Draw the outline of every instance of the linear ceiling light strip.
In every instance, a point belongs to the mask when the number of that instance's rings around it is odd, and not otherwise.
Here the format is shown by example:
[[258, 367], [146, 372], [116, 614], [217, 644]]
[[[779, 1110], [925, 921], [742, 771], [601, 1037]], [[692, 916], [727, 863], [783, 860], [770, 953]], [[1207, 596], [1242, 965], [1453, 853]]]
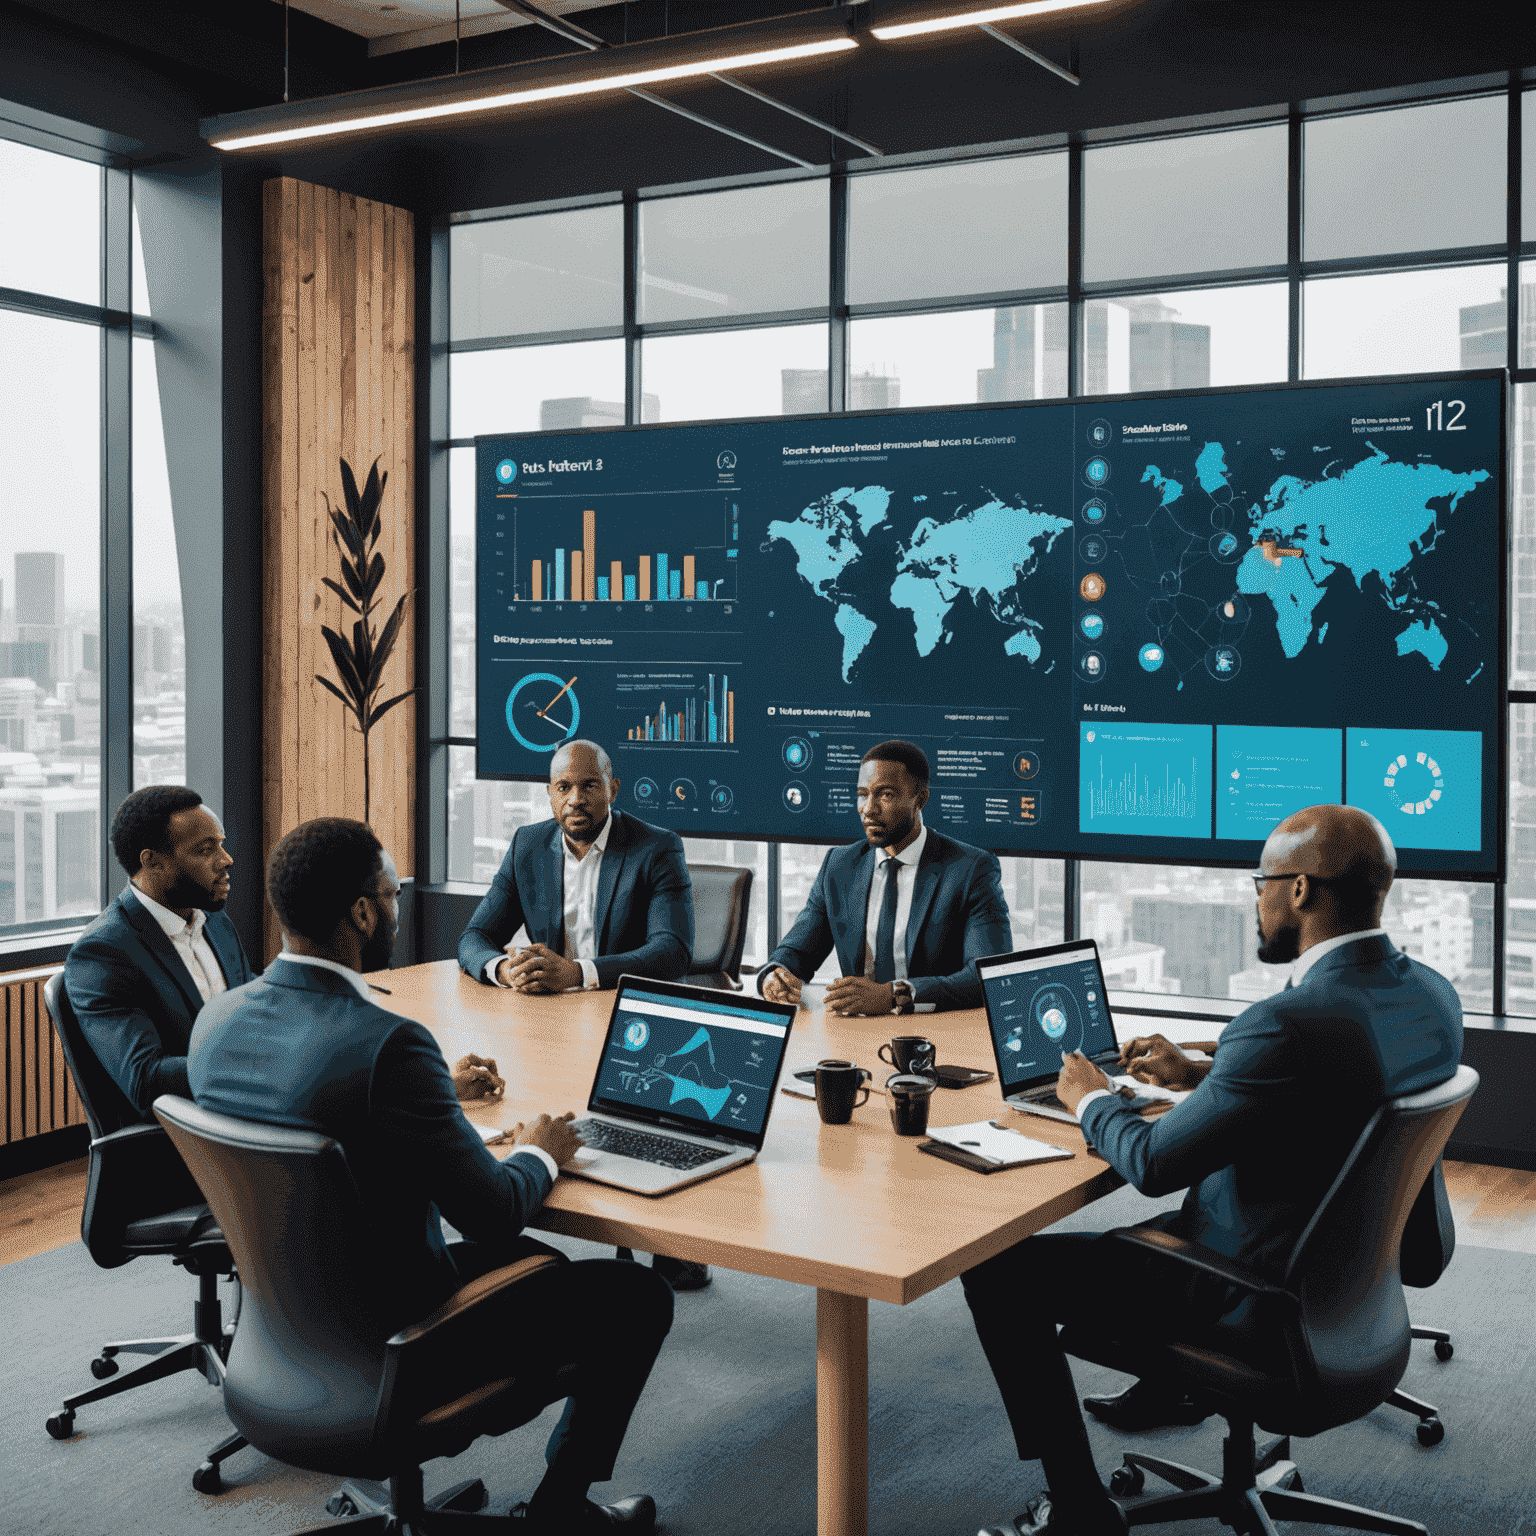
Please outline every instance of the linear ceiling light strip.
[[841, 52], [858, 46], [850, 37], [836, 37], [813, 42], [715, 57], [694, 62], [590, 77], [549, 86], [493, 93], [486, 96], [372, 113], [324, 122], [210, 139], [212, 146], [226, 150], [254, 148], [372, 130], [407, 123], [431, 121], [540, 102], [641, 86]]
[[1024, 0], [1024, 3], [995, 6], [952, 15], [905, 23], [872, 27], [872, 35], [883, 41], [892, 41], [949, 30], [980, 26], [985, 23], [1033, 17], [1049, 13], [1103, 3], [1103, 0]]

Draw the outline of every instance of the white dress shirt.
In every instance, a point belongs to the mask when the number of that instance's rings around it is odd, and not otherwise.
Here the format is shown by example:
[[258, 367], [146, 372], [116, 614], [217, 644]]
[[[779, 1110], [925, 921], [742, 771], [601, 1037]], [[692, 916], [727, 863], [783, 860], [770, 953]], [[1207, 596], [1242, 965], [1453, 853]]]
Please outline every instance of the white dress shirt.
[[[280, 957], [286, 961], [328, 970], [342, 976], [364, 1001], [372, 1002], [369, 985], [360, 973], [344, 965], [324, 957], [301, 955], [285, 949]], [[558, 1177], [559, 1167], [551, 1156], [540, 1147], [517, 1147], [512, 1155], [532, 1155], [539, 1159], [547, 1169], [552, 1181]]]
[[207, 913], [200, 909], [193, 909], [191, 920], [184, 920], [180, 915], [151, 898], [135, 884], [133, 888], [135, 895], [169, 938], [205, 1003], [229, 988], [216, 956], [204, 935]]
[[897, 876], [897, 899], [893, 953], [896, 980], [908, 980], [907, 928], [910, 916], [917, 869], [929, 831], [924, 825], [913, 840], [901, 853], [892, 855], [888, 849], [877, 849], [874, 873], [871, 881], [866, 917], [863, 975], [873, 977], [879, 929], [887, 878], [885, 860], [894, 856], [900, 866]]
[[[1290, 979], [1291, 988], [1300, 986], [1311, 968], [1321, 959], [1329, 953], [1345, 944], [1358, 940], [1386, 935], [1386, 930], [1381, 927], [1339, 935], [1311, 946], [1294, 962]], [[1092, 1090], [1080, 1100], [1077, 1109], [1077, 1116], [1080, 1123], [1084, 1109], [1095, 1099], [1106, 1095], [1107, 1090]]]
[[[581, 968], [583, 988], [596, 989], [599, 983], [595, 962], [597, 936], [595, 927], [597, 892], [602, 857], [612, 830], [611, 812], [584, 857], [577, 857], [568, 838], [561, 831], [563, 901], [564, 957], [577, 962]], [[487, 962], [483, 974], [496, 985], [507, 986], [498, 977], [498, 968], [505, 955], [494, 955]]]

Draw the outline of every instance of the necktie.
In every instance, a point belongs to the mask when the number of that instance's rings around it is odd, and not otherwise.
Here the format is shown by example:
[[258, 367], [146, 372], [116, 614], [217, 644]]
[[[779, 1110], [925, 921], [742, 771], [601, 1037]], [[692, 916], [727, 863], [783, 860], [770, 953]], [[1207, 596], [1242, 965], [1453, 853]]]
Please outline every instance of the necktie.
[[873, 980], [877, 982], [890, 982], [896, 979], [894, 944], [896, 913], [898, 897], [897, 883], [902, 862], [894, 857], [887, 857], [883, 863], [886, 880], [877, 932], [875, 962]]

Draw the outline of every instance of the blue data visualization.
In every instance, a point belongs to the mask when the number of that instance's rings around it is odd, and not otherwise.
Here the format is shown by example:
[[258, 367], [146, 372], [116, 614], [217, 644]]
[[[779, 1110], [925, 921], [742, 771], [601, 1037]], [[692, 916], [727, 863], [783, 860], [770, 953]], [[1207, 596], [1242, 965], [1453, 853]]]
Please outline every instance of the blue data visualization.
[[1479, 732], [1353, 728], [1347, 731], [1347, 803], [1372, 813], [1385, 825], [1396, 846], [1404, 849], [1475, 850], [1479, 845], [1482, 810], [1482, 775], [1483, 739]]
[[1216, 826], [1219, 839], [1262, 839], [1284, 818], [1310, 805], [1340, 801], [1343, 771], [1343, 733], [1336, 729], [1218, 725], [1216, 737]]
[[1084, 723], [1081, 728], [1079, 808], [1080, 831], [1087, 833], [1128, 833], [1136, 836], [1210, 838], [1211, 727], [1207, 726]]

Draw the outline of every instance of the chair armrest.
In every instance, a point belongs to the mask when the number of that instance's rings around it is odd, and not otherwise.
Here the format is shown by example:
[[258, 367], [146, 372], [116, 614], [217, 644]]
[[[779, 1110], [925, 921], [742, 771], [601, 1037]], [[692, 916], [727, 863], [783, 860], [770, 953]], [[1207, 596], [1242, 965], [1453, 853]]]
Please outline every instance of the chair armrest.
[[397, 1332], [387, 1342], [383, 1374], [379, 1388], [376, 1424], [381, 1443], [389, 1444], [435, 1411], [473, 1395], [500, 1377], [506, 1379], [516, 1375], [515, 1330], [508, 1326], [508, 1312], [516, 1301], [516, 1286], [561, 1262], [550, 1255], [532, 1255], [467, 1283], [428, 1317]]
[[1108, 1238], [1128, 1243], [1163, 1260], [1214, 1278], [1250, 1294], [1281, 1302], [1294, 1309], [1299, 1307], [1299, 1300], [1293, 1293], [1268, 1282], [1250, 1268], [1205, 1246], [1157, 1229], [1156, 1228], [1118, 1228], [1106, 1234]]

